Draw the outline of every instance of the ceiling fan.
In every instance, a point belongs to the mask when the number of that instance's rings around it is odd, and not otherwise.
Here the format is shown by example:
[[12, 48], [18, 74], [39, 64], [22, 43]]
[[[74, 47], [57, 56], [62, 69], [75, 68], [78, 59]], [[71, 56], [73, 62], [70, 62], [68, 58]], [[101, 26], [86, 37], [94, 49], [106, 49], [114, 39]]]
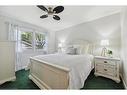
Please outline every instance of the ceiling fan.
[[62, 12], [64, 9], [64, 7], [63, 6], [59, 6], [55, 7], [56, 8], [50, 7], [46, 8], [46, 7], [42, 5], [38, 5], [36, 6], [47, 13], [47, 14], [40, 16], [40, 18], [43, 18], [41, 19], [46, 18], [50, 15], [53, 15], [53, 19], [58, 20], [60, 20], [60, 18], [57, 14]]

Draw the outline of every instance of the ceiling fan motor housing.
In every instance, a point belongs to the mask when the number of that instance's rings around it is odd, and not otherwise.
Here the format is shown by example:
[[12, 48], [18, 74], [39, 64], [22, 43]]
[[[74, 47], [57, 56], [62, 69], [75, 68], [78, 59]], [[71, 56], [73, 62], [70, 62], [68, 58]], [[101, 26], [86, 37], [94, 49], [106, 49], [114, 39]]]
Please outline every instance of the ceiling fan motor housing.
[[48, 7], [48, 14], [51, 15], [55, 14], [55, 10], [54, 12], [52, 7]]

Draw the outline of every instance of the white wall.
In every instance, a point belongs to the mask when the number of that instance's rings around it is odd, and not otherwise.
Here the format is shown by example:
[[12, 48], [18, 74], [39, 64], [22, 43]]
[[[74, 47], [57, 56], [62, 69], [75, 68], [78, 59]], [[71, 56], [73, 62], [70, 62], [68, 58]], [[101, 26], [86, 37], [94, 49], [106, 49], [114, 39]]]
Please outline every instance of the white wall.
[[7, 41], [7, 28], [6, 27], [8, 26], [6, 26], [4, 18], [0, 16], [0, 41]]
[[109, 39], [109, 44], [110, 42], [109, 48], [111, 48], [114, 54], [114, 56], [120, 56], [120, 38], [121, 40], [120, 35], [121, 35], [120, 32], [121, 31], [120, 26], [120, 13], [116, 13], [118, 14], [114, 14], [109, 16], [103, 17], [99, 19], [83, 23], [66, 29], [61, 30], [56, 32], [56, 46], [57, 48], [57, 43], [62, 41], [66, 41], [64, 42], [68, 43], [74, 40], [78, 39], [87, 40], [94, 43], [95, 48], [94, 50], [94, 54], [96, 55], [100, 55], [102, 47], [100, 45], [100, 41], [103, 39]]
[[49, 31], [48, 36], [48, 53], [54, 53], [55, 51], [55, 32], [53, 31]]
[[127, 88], [127, 7], [123, 9], [121, 16], [121, 42], [122, 48], [121, 51], [122, 49], [121, 56], [122, 54], [121, 58], [122, 57], [123, 64], [122, 68], [123, 66], [123, 76], [126, 86], [126, 90]]

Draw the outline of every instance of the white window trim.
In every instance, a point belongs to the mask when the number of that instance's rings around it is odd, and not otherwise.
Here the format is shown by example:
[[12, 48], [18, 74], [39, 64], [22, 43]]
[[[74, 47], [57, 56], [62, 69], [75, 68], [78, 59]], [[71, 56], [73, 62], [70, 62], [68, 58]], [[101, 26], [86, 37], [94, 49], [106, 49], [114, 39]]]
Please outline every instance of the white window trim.
[[[36, 49], [36, 44], [35, 40], [34, 41], [34, 51], [46, 51], [47, 50], [47, 46], [46, 49]], [[38, 32], [40, 31], [35, 31], [34, 34], [34, 39], [35, 39], [36, 39], [35, 34], [37, 33], [45, 35], [46, 39], [48, 38], [46, 36], [48, 35], [46, 33]]]
[[[22, 49], [23, 50], [23, 52], [31, 52], [31, 51], [38, 52], [38, 51], [47, 51], [47, 46], [46, 46], [46, 49], [36, 49], [36, 42], [35, 42], [36, 41], [36, 37], [35, 36], [36, 33], [43, 34], [43, 35], [47, 36], [47, 34], [42, 32], [40, 32], [36, 30], [32, 30], [32, 29], [21, 28], [20, 30], [22, 32], [23, 30], [24, 32], [27, 31], [27, 32], [31, 32], [32, 33], [32, 49], [27, 49], [27, 50], [24, 50]], [[47, 37], [46, 38], [47, 39]], [[21, 48], [22, 48], [22, 47]]]

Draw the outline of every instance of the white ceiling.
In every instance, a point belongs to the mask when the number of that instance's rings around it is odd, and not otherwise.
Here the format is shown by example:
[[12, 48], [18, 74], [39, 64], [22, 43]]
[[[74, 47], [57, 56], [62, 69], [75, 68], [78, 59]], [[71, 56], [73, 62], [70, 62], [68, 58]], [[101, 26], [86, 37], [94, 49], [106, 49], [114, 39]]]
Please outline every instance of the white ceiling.
[[56, 31], [73, 26], [84, 22], [89, 21], [102, 17], [110, 15], [116, 13], [120, 12], [121, 8], [122, 7], [114, 6], [64, 6], [65, 8], [63, 12], [59, 14], [58, 14], [61, 18], [61, 20], [59, 21], [54, 20], [52, 17], [49, 17], [44, 19], [40, 19], [40, 17], [43, 13], [44, 14], [46, 13], [44, 12], [37, 7], [35, 6], [0, 6], [0, 13], [2, 13], [19, 20], [24, 21], [29, 23], [34, 24], [38, 26], [43, 27], [49, 30], [50, 31]]

